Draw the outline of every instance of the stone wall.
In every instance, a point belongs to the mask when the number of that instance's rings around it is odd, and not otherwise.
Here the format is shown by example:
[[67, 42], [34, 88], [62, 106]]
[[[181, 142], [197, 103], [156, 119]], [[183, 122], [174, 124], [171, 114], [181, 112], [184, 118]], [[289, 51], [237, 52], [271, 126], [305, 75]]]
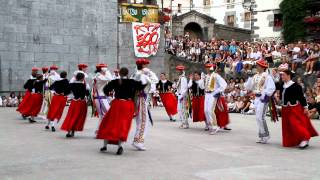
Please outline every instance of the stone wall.
[[215, 37], [217, 37], [219, 39], [225, 39], [229, 40], [233, 39], [241, 41], [250, 40], [251, 37], [250, 34], [251, 33], [250, 30], [248, 30], [240, 28], [232, 27], [224, 25], [219, 24], [215, 24]]
[[183, 58], [179, 58], [175, 56], [169, 55], [171, 54], [166, 54], [165, 56], [166, 66], [165, 71], [162, 72], [165, 72], [170, 80], [174, 80], [178, 78], [178, 76], [175, 67], [178, 65], [184, 65], [186, 69], [186, 75], [187, 75], [194, 72], [195, 71], [199, 71], [204, 72], [204, 65], [200, 63], [191, 62]]
[[[65, 70], [69, 73], [69, 79], [76, 68], [78, 63], [88, 63], [90, 67], [89, 71], [92, 75], [96, 63], [105, 63], [109, 64], [110, 70], [116, 68], [118, 54], [121, 65], [130, 66], [130, 70], [134, 70], [135, 59], [133, 52], [131, 24], [119, 24], [119, 40], [120, 44], [119, 51], [117, 49], [117, 18], [118, 12], [117, 0], [10, 0], [0, 0], [0, 92], [9, 91], [20, 91], [24, 82], [29, 78], [31, 68], [34, 66], [40, 67], [54, 64]], [[151, 66], [158, 72], [162, 71], [163, 66], [163, 40], [160, 49], [161, 51], [157, 57], [152, 58]]]

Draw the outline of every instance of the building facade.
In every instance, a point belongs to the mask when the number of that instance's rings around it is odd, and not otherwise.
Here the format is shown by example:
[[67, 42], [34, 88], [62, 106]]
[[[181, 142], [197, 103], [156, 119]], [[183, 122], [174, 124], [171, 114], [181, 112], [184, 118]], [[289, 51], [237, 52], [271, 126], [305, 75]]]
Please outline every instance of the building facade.
[[[194, 10], [206, 15], [213, 17], [216, 21], [217, 24], [220, 24], [233, 27], [246, 29], [251, 30], [251, 25], [253, 32], [252, 38], [257, 40], [260, 39], [264, 40], [275, 39], [281, 39], [281, 33], [282, 17], [280, 13], [279, 6], [282, 0], [173, 0], [172, 3], [172, 15], [180, 15], [188, 12]], [[158, 0], [158, 4], [161, 8], [163, 1], [163, 6], [166, 8], [170, 8], [170, 1], [166, 1]], [[253, 14], [250, 10], [243, 7], [243, 3], [248, 1], [252, 2]]]
[[281, 38], [282, 16], [280, 12], [279, 6], [282, 0], [267, 0], [269, 1], [261, 0], [255, 0], [255, 5], [253, 18], [254, 24], [253, 31], [254, 29], [253, 38], [257, 39], [266, 40], [280, 40]]

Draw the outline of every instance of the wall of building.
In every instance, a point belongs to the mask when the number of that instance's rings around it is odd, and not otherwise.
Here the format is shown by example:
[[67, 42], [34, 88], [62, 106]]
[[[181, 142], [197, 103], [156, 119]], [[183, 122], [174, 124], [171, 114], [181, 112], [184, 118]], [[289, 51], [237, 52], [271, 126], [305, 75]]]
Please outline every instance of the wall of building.
[[251, 39], [251, 31], [249, 30], [232, 27], [224, 25], [219, 24], [215, 24], [214, 32], [216, 37], [219, 39], [225, 39], [229, 40], [234, 39], [238, 41], [247, 41]]
[[204, 65], [200, 63], [197, 63], [191, 62], [182, 58], [181, 58], [167, 54], [165, 56], [166, 67], [164, 72], [166, 73], [169, 79], [173, 81], [173, 80], [178, 79], [178, 75], [176, 69], [175, 69], [177, 65], [184, 65], [186, 70], [186, 75], [187, 75], [194, 72], [195, 71], [199, 71], [204, 72]]
[[[72, 73], [76, 70], [78, 63], [87, 63], [90, 67], [89, 71], [92, 76], [97, 63], [108, 63], [111, 70], [117, 67], [117, 48], [117, 0], [30, 0], [1, 0], [0, 11], [0, 91], [18, 91], [23, 89], [22, 85], [29, 77], [32, 66], [40, 67], [54, 64], [67, 71], [70, 79]], [[120, 24], [119, 28], [121, 32], [119, 37], [120, 43], [119, 58], [122, 63], [134, 70], [135, 59], [133, 53], [131, 24]], [[158, 60], [154, 60], [151, 66], [159, 68], [158, 73], [162, 70]], [[161, 59], [163, 55], [161, 51], [156, 59]], [[159, 48], [163, 50], [163, 46]]]
[[274, 14], [278, 14], [280, 12], [279, 10], [279, 6], [282, 0], [274, 0], [270, 1], [260, 0], [256, 0], [256, 6], [255, 11], [257, 11], [255, 15], [254, 16], [255, 21], [254, 24], [254, 37], [258, 39], [267, 39], [265, 40], [272, 39], [277, 39], [282, 36], [281, 35], [281, 29], [279, 28], [274, 28]]

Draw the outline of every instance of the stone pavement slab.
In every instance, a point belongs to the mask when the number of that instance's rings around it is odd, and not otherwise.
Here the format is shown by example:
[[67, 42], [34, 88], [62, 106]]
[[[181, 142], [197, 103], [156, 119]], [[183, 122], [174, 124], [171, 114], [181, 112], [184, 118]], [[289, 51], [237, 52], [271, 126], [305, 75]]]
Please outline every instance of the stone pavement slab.
[[[102, 145], [102, 141], [94, 139], [94, 132], [98, 122], [97, 118], [88, 117], [84, 131], [76, 134], [75, 139], [66, 139], [63, 131], [52, 132], [44, 130], [45, 122], [40, 120], [34, 124], [30, 124], [26, 121], [22, 120], [13, 108], [0, 108], [0, 179], [25, 179], [80, 180], [85, 179], [118, 180], [181, 180], [227, 180], [286, 179], [291, 180], [314, 179], [320, 179], [320, 137], [312, 138], [310, 149], [302, 150], [294, 148], [282, 148], [281, 143], [281, 122], [274, 124], [268, 120], [271, 136], [270, 143], [266, 145], [255, 144], [257, 129], [254, 116], [247, 116], [239, 114], [231, 114], [232, 123], [230, 127], [234, 130], [230, 132], [223, 132], [210, 136], [203, 129], [204, 123], [191, 123], [191, 129], [178, 129], [179, 123], [169, 122], [165, 112], [163, 108], [151, 109], [155, 123], [149, 130], [146, 140], [147, 151], [143, 152], [136, 151], [131, 145], [133, 135], [135, 127], [133, 122], [129, 140], [124, 147], [126, 152], [121, 156], [115, 156], [116, 146], [108, 146], [108, 153], [100, 153], [99, 149]], [[320, 130], [320, 121], [313, 120], [316, 129]]]

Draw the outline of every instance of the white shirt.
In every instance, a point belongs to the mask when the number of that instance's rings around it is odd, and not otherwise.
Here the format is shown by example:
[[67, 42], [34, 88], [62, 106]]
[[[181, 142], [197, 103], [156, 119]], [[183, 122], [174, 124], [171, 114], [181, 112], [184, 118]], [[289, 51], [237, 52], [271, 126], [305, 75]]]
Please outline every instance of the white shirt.
[[94, 86], [96, 93], [96, 94], [93, 95], [95, 96], [105, 96], [103, 89], [108, 83], [109, 82], [112, 80], [111, 74], [107, 74], [107, 73], [104, 75], [98, 72], [93, 79], [94, 79], [95, 83], [95, 88]]
[[264, 99], [265, 95], [269, 96], [273, 95], [273, 94], [276, 89], [275, 84], [272, 78], [267, 72], [264, 72], [260, 74], [256, 74], [254, 77], [250, 77], [245, 84], [245, 88], [249, 91], [253, 91], [256, 94], [261, 94], [261, 99]]

